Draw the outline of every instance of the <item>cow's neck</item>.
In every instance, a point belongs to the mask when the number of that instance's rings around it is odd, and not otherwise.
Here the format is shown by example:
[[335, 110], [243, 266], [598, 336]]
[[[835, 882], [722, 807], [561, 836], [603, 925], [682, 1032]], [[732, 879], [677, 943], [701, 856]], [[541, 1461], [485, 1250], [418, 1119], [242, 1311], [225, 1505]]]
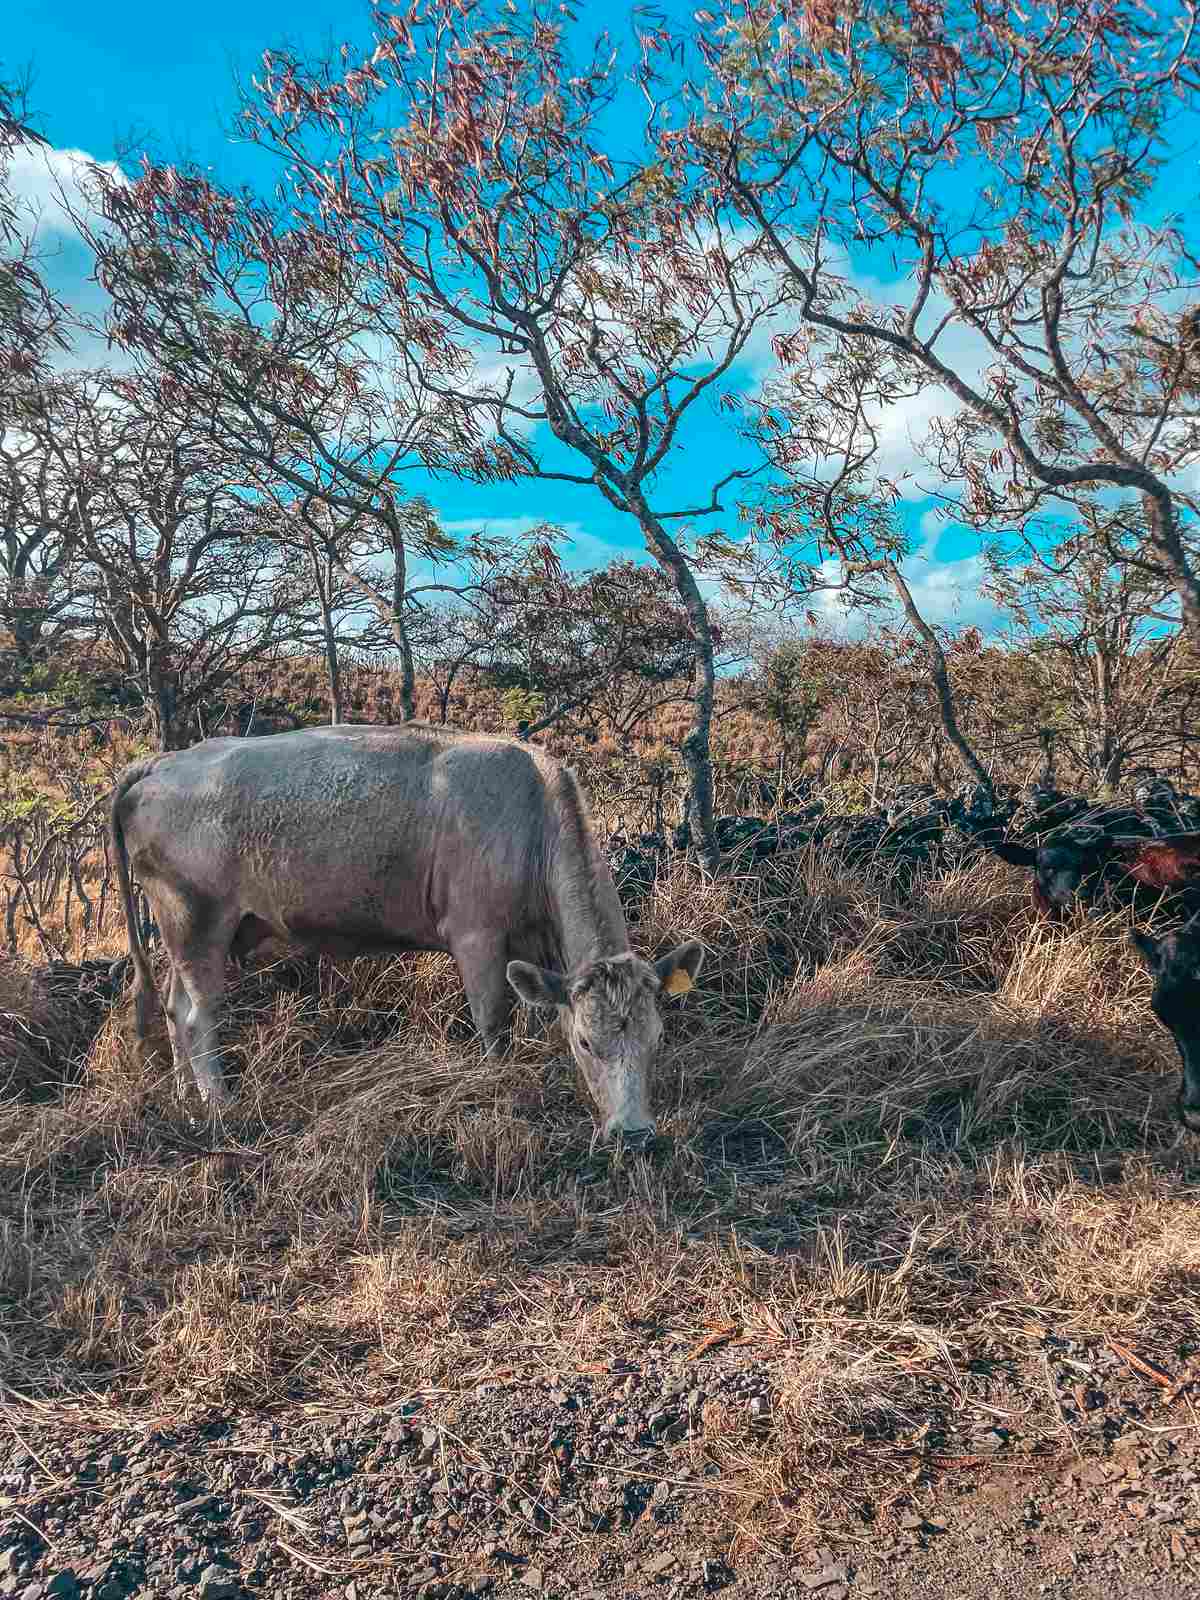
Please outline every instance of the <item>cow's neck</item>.
[[562, 791], [558, 847], [550, 864], [550, 900], [565, 971], [570, 973], [591, 962], [629, 951], [629, 937], [622, 908], [610, 870], [601, 855], [583, 809], [582, 800], [574, 783], [569, 781]]

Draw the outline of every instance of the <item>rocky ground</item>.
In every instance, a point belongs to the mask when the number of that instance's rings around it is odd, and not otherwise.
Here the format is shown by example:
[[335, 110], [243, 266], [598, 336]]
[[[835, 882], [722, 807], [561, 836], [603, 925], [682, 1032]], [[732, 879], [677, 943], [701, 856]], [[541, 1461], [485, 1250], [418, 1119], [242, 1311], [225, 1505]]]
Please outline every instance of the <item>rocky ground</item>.
[[861, 1502], [852, 1497], [811, 1537], [782, 1548], [749, 1479], [741, 1483], [705, 1444], [715, 1433], [772, 1426], [771, 1356], [727, 1342], [680, 1359], [652, 1346], [596, 1369], [542, 1374], [491, 1372], [459, 1392], [396, 1397], [372, 1410], [302, 1406], [268, 1416], [117, 1418], [97, 1398], [73, 1409], [7, 1405], [0, 1459], [0, 1592], [26, 1600], [119, 1600], [138, 1595], [205, 1600], [261, 1595], [369, 1600], [378, 1595], [600, 1597], [732, 1595], [851, 1597], [1113, 1597], [1194, 1595], [1200, 1584], [1200, 1417], [1194, 1400], [1200, 1371], [1185, 1343], [1154, 1358], [1119, 1345], [1075, 1343], [1046, 1333], [1018, 1362], [976, 1363], [942, 1430], [863, 1447]]

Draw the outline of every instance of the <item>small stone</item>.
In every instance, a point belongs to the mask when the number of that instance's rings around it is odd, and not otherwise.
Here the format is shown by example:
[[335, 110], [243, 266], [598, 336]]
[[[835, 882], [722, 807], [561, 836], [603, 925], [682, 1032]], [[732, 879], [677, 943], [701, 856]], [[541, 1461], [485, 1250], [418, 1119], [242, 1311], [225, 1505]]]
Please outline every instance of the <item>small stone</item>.
[[909, 1513], [900, 1518], [899, 1526], [906, 1531], [920, 1531], [926, 1526], [924, 1516], [914, 1513]]
[[435, 1428], [427, 1428], [422, 1430], [421, 1437], [421, 1444], [424, 1449], [434, 1449], [439, 1445], [441, 1437], [439, 1430]]
[[536, 1567], [529, 1567], [520, 1577], [520, 1581], [524, 1586], [534, 1589], [541, 1590], [544, 1584], [544, 1576], [543, 1569]]
[[49, 1579], [46, 1585], [46, 1595], [53, 1600], [76, 1600], [80, 1593], [79, 1583], [73, 1570], [67, 1568]]
[[1007, 1443], [1007, 1434], [1000, 1429], [989, 1429], [976, 1436], [972, 1441], [975, 1451], [982, 1453], [996, 1453], [1004, 1449]]
[[664, 1576], [677, 1565], [677, 1558], [670, 1551], [664, 1551], [653, 1557], [645, 1564], [642, 1570], [646, 1576], [653, 1578]]
[[[797, 1574], [797, 1581], [805, 1588], [811, 1592], [828, 1590], [832, 1585], [845, 1584], [848, 1578], [848, 1570], [844, 1564], [828, 1564], [820, 1568]], [[822, 1600], [829, 1600], [828, 1594], [822, 1593]]]
[[178, 1515], [188, 1515], [206, 1510], [214, 1504], [215, 1496], [210, 1493], [203, 1493], [181, 1503], [175, 1508]]
[[214, 1565], [205, 1567], [200, 1576], [199, 1592], [202, 1600], [232, 1600], [237, 1593], [239, 1587], [235, 1576], [226, 1569]]

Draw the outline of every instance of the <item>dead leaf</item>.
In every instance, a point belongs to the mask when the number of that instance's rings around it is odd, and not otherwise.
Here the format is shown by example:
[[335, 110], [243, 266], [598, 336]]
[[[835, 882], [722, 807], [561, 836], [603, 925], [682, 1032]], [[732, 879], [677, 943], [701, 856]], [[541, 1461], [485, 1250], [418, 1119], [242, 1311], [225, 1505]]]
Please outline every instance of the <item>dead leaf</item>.
[[743, 1333], [742, 1325], [737, 1324], [728, 1324], [714, 1329], [697, 1343], [687, 1356], [687, 1360], [694, 1361], [711, 1350], [727, 1343]]
[[1127, 1362], [1130, 1366], [1164, 1387], [1172, 1388], [1176, 1381], [1173, 1377], [1147, 1362], [1131, 1350], [1111, 1339], [1109, 1344], [1114, 1353]]

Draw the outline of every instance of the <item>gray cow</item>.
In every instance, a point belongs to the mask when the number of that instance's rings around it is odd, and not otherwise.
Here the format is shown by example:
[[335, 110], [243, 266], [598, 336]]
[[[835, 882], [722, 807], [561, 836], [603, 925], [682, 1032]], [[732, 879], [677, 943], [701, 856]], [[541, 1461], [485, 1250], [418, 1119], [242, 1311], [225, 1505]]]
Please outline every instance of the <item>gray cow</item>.
[[646, 1077], [662, 1032], [656, 1001], [663, 989], [686, 989], [699, 971], [703, 948], [693, 940], [651, 965], [632, 954], [621, 904], [592, 832], [582, 794], [571, 771], [536, 748], [507, 739], [412, 723], [399, 728], [346, 725], [284, 733], [261, 739], [220, 738], [134, 763], [123, 772], [114, 793], [110, 826], [135, 970], [135, 1021], [142, 1038], [157, 1000], [153, 976], [136, 928], [129, 869], [147, 894], [172, 962], [166, 1017], [182, 1091], [190, 1073], [203, 1101], [216, 1110], [227, 1101], [217, 1044], [227, 956], [241, 957], [272, 935], [311, 951], [350, 954], [423, 950], [451, 952], [458, 964], [477, 1028], [489, 1053], [501, 1050], [515, 994], [528, 1006], [557, 1008], [574, 1056], [600, 1111], [603, 1133], [642, 1142], [653, 1136]]

